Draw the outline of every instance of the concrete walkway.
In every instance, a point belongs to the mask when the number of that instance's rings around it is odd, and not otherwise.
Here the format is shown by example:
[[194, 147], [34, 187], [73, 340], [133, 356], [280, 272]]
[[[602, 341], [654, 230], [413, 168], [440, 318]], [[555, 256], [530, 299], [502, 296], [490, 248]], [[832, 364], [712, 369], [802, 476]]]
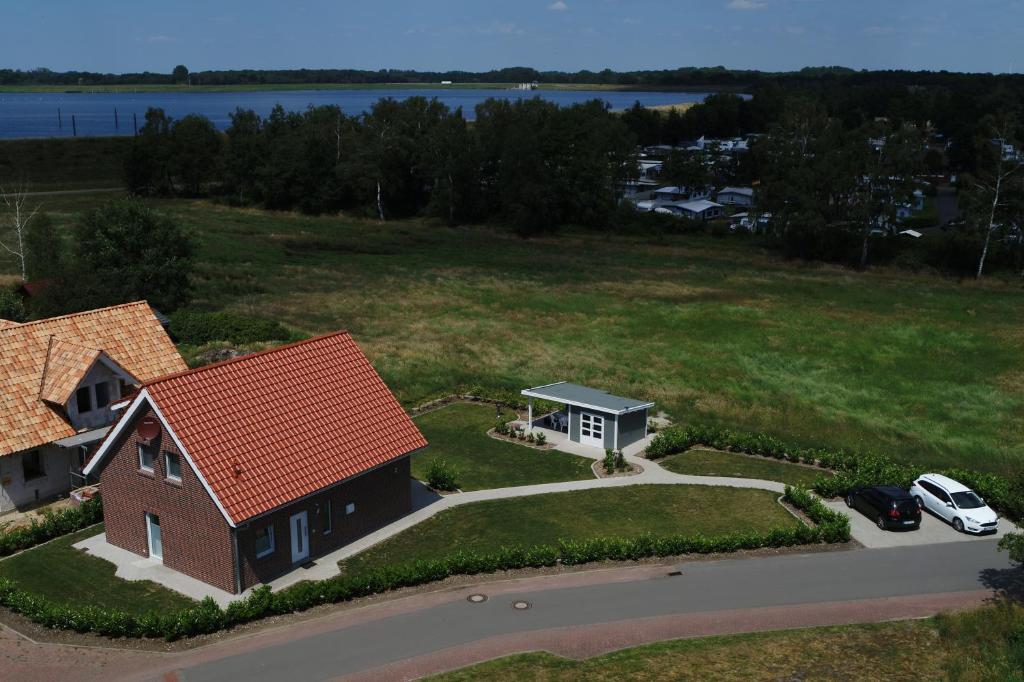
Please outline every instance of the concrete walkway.
[[[339, 574], [338, 563], [394, 536], [446, 510], [476, 502], [574, 491], [642, 485], [703, 485], [766, 490], [780, 494], [784, 492], [784, 484], [772, 481], [725, 477], [681, 475], [665, 470], [655, 462], [640, 457], [655, 435], [651, 434], [644, 440], [624, 449], [623, 454], [627, 462], [643, 469], [642, 474], [613, 478], [600, 478], [455, 493], [443, 497], [435, 494], [418, 481], [413, 480], [413, 509], [412, 513], [269, 583], [272, 589], [279, 590], [303, 581], [328, 579]], [[117, 565], [116, 576], [128, 580], [152, 580], [197, 600], [209, 596], [223, 606], [238, 597], [165, 567], [162, 563], [139, 556], [108, 544], [102, 533], [73, 545]], [[554, 449], [593, 460], [603, 460], [603, 451], [568, 441], [563, 434], [548, 432]], [[248, 590], [240, 596], [247, 596], [252, 590]]]

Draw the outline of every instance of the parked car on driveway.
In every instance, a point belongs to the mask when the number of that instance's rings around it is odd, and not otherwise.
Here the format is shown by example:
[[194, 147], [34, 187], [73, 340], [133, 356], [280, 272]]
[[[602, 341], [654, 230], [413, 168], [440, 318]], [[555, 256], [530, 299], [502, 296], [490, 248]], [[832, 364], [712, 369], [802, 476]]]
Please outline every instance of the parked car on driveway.
[[846, 505], [863, 513], [874, 521], [880, 529], [918, 529], [921, 521], [921, 509], [913, 497], [905, 490], [896, 486], [873, 486], [858, 489], [849, 493], [846, 498]]
[[950, 478], [937, 474], [924, 474], [915, 481], [910, 490], [918, 505], [951, 524], [959, 532], [978, 533], [995, 533], [998, 527], [997, 514], [985, 504], [984, 500], [969, 488]]

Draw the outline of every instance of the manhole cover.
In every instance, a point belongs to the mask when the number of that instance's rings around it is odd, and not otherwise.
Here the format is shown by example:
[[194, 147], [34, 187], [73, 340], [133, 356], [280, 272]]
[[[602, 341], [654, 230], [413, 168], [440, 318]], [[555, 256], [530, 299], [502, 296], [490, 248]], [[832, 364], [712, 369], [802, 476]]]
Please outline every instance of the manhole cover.
[[518, 610], [527, 610], [531, 608], [531, 604], [529, 602], [520, 600], [521, 601], [516, 601], [512, 603], [512, 608]]
[[473, 594], [469, 596], [468, 595], [467, 600], [471, 603], [478, 604], [487, 601], [487, 596], [483, 594]]

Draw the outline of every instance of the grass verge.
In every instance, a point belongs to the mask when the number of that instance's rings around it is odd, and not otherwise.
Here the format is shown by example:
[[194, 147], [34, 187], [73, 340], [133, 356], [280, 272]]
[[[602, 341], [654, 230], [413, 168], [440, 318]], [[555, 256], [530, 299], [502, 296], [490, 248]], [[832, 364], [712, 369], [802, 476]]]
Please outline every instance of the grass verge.
[[434, 682], [457, 682], [486, 679], [495, 682], [526, 680], [551, 682], [577, 680], [603, 681], [634, 680], [715, 680], [721, 681], [778, 680], [895, 679], [941, 679], [943, 657], [934, 655], [939, 648], [935, 625], [930, 621], [905, 621], [880, 624], [822, 628], [678, 640], [631, 648], [582, 661], [575, 661], [544, 653], [531, 653], [503, 658], [430, 678]]
[[[416, 418], [416, 422], [430, 444], [429, 450], [412, 457], [412, 473], [415, 478], [426, 481], [430, 463], [434, 460], [443, 460], [458, 471], [458, 487], [467, 491], [555, 482], [592, 479], [591, 460], [555, 450], [543, 451], [494, 439], [486, 435], [487, 430], [493, 427], [497, 419], [495, 408], [491, 405], [455, 403]], [[507, 410], [502, 418], [510, 420], [515, 416]]]
[[103, 525], [98, 525], [57, 539], [0, 561], [0, 577], [12, 580], [22, 589], [58, 604], [78, 606], [96, 606], [138, 615], [151, 611], [175, 610], [195, 606], [195, 601], [150, 581], [126, 581], [115, 576], [115, 566], [109, 562], [89, 555], [72, 547], [73, 544], [103, 531]]
[[437, 559], [457, 551], [492, 552], [503, 546], [555, 545], [560, 540], [580, 540], [610, 536], [627, 538], [650, 534], [659, 537], [683, 534], [712, 536], [738, 531], [765, 532], [777, 528], [793, 528], [798, 522], [776, 502], [777, 495], [768, 491], [685, 485], [642, 485], [549, 494], [474, 503], [445, 511], [345, 561], [344, 568], [352, 574], [393, 564], [420, 559]]
[[675, 473], [702, 476], [720, 476], [767, 480], [781, 482], [789, 485], [810, 488], [816, 479], [832, 474], [826, 470], [798, 465], [771, 459], [742, 454], [703, 449], [697, 448], [668, 458], [658, 463], [664, 468]]

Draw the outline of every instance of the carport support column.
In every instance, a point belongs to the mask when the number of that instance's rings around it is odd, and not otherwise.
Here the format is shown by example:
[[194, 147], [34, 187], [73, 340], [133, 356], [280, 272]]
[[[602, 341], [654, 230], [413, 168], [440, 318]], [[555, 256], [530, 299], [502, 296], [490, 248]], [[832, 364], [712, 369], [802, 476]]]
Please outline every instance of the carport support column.
[[528, 416], [527, 433], [532, 433], [533, 415], [533, 397], [528, 397]]

